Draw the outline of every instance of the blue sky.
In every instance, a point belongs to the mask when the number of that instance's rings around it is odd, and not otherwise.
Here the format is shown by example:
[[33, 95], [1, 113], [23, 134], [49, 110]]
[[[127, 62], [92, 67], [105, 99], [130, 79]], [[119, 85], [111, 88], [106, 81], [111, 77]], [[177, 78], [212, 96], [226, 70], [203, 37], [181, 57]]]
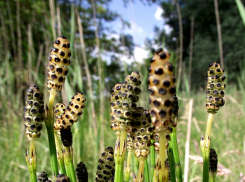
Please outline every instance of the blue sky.
[[[137, 61], [141, 62], [141, 60], [147, 56], [148, 51], [144, 49], [144, 41], [146, 37], [151, 38], [153, 38], [154, 35], [153, 30], [155, 25], [162, 28], [168, 29], [168, 27], [164, 26], [164, 20], [161, 18], [162, 10], [157, 4], [150, 5], [152, 6], [145, 5], [138, 0], [135, 0], [134, 3], [129, 2], [126, 9], [123, 4], [123, 0], [113, 0], [109, 8], [114, 11], [116, 11], [120, 14], [121, 14], [123, 19], [127, 21], [131, 24], [131, 27], [124, 30], [126, 34], [127, 33], [132, 35], [134, 39], [135, 44], [141, 46], [135, 48], [134, 52], [136, 60]], [[113, 27], [119, 34], [121, 31], [122, 26], [120, 20], [119, 20], [114, 23]], [[127, 62], [131, 62], [133, 60], [127, 60]]]

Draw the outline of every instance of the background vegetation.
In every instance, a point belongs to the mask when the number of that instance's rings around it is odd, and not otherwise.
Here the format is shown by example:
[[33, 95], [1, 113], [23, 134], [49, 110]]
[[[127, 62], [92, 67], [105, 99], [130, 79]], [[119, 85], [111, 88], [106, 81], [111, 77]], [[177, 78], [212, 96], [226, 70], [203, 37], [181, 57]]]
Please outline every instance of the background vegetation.
[[[82, 1], [56, 0], [43, 1], [39, 0], [0, 0], [0, 61], [1, 65], [0, 70], [0, 159], [1, 167], [0, 171], [1, 181], [29, 181], [28, 169], [25, 160], [25, 151], [28, 145], [25, 135], [23, 119], [23, 113], [25, 94], [26, 89], [33, 84], [38, 85], [45, 95], [45, 99], [47, 102], [46, 73], [47, 59], [53, 42], [58, 35], [66, 35], [72, 46], [72, 59], [64, 91], [60, 92], [60, 102], [68, 103], [73, 94], [79, 91], [84, 92], [88, 101], [84, 115], [74, 127], [74, 139], [75, 163], [83, 161], [87, 166], [91, 182], [93, 181], [96, 171], [98, 157], [106, 146], [114, 146], [115, 136], [110, 129], [110, 111], [109, 98], [111, 88], [133, 70], [137, 70], [141, 73], [143, 91], [140, 97], [140, 105], [150, 108], [147, 101], [147, 83], [149, 60], [155, 46], [165, 46], [171, 53], [179, 85], [178, 95], [180, 99], [180, 114], [181, 118], [177, 128], [181, 162], [184, 167], [184, 162], [188, 112], [192, 110], [192, 118], [190, 146], [190, 155], [200, 156], [199, 142], [200, 134], [204, 133], [207, 114], [205, 108], [205, 88], [206, 72], [210, 62], [223, 60], [227, 78], [226, 105], [215, 115], [212, 133], [212, 147], [216, 149], [220, 163], [230, 170], [231, 174], [218, 178], [217, 181], [238, 181], [245, 168], [244, 158], [245, 154], [244, 119], [245, 78], [244, 51], [245, 44], [244, 25], [234, 0], [218, 0], [218, 9], [222, 40], [218, 36], [215, 6], [213, 0], [201, 0], [197, 1], [187, 0], [172, 1], [150, 0], [140, 0], [147, 6], [155, 2], [164, 9], [163, 17], [173, 30], [169, 35], [158, 27], [154, 27], [155, 39], [146, 38], [145, 44], [149, 51], [149, 57], [142, 64], [135, 62], [129, 65], [119, 58], [123, 55], [133, 56], [134, 44], [132, 36], [125, 34], [123, 30], [119, 33], [115, 32], [111, 24], [117, 19], [121, 19], [122, 27], [130, 25], [127, 21], [122, 19], [120, 14], [108, 8], [111, 1], [105, 0]], [[37, 141], [38, 171], [46, 170], [50, 174], [49, 153], [48, 149], [47, 134], [43, 130], [41, 139]], [[202, 167], [190, 160], [188, 181], [201, 181]], [[188, 108], [190, 99], [194, 100], [193, 108]], [[219, 43], [221, 43], [223, 52], [223, 58], [220, 54]], [[109, 35], [113, 33], [119, 35], [119, 40]], [[130, 1], [124, 0], [125, 6]], [[241, 1], [244, 5], [245, 1]]]

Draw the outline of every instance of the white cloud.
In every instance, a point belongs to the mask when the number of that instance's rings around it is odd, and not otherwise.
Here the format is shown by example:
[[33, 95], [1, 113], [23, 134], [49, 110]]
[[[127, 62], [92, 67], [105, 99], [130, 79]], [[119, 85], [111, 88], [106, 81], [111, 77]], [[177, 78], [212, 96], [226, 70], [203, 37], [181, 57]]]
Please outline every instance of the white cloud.
[[162, 8], [158, 6], [154, 16], [156, 20], [162, 20], [162, 17], [161, 16], [163, 12]]
[[138, 25], [133, 21], [131, 21], [130, 24], [130, 28], [125, 29], [125, 33], [127, 34], [131, 34], [133, 37], [135, 43], [138, 44], [142, 44], [145, 38], [146, 36], [147, 38], [147, 33], [142, 27]]
[[144, 59], [148, 57], [149, 51], [150, 50], [147, 50], [142, 47], [140, 47], [136, 46], [134, 50], [135, 60], [138, 62], [142, 63]]
[[165, 29], [166, 34], [170, 34], [170, 33], [173, 29], [168, 25], [165, 24], [164, 27], [164, 31]]

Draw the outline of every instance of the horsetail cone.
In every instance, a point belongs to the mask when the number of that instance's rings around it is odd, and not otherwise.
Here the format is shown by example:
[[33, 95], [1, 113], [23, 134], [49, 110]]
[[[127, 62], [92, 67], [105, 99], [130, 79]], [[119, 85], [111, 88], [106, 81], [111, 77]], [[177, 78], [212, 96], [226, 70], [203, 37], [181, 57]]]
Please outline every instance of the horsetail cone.
[[215, 176], [217, 172], [218, 160], [217, 154], [215, 150], [211, 148], [210, 150], [209, 163], [209, 173], [215, 174]]
[[31, 86], [27, 91], [26, 99], [25, 104], [26, 104], [25, 107], [24, 111], [25, 111], [24, 117], [26, 133], [27, 138], [31, 141], [35, 141], [41, 136], [42, 124], [42, 123], [44, 119], [44, 108], [43, 93], [41, 93], [38, 87], [34, 85], [35, 86]]
[[109, 147], [105, 149], [105, 152], [103, 152], [101, 157], [98, 162], [99, 164], [97, 168], [97, 171], [95, 181], [98, 182], [105, 182], [109, 180], [110, 178], [114, 176], [115, 169], [114, 156], [113, 148], [111, 147]]
[[87, 169], [84, 163], [82, 162], [80, 162], [77, 166], [76, 170], [76, 174], [79, 182], [88, 182], [88, 174]]
[[83, 110], [85, 107], [85, 103], [86, 99], [82, 96], [84, 96], [83, 93], [79, 92], [77, 94], [73, 96], [71, 101], [70, 101], [68, 106], [67, 107], [65, 111], [62, 115], [61, 118], [57, 119], [54, 125], [54, 129], [58, 131], [62, 128], [65, 129], [72, 126], [74, 123], [78, 121], [78, 116], [82, 115], [83, 111]]
[[132, 130], [134, 155], [139, 159], [137, 160], [145, 160], [149, 154], [150, 153], [151, 139], [151, 134], [154, 128], [150, 127], [151, 123], [150, 115], [149, 110], [142, 107], [137, 107], [134, 112], [133, 115], [132, 126], [133, 126]]
[[44, 171], [43, 171], [38, 175], [37, 182], [52, 182], [52, 181], [48, 179], [48, 176], [46, 172]]
[[150, 95], [150, 99], [149, 102], [151, 106], [151, 112], [152, 122], [155, 127], [156, 131], [160, 132], [161, 131], [167, 131], [168, 127], [173, 125], [171, 118], [173, 110], [173, 108], [172, 110], [174, 100], [173, 97], [176, 92], [175, 82], [175, 78], [173, 72], [173, 68], [172, 64], [168, 61], [170, 57], [170, 53], [164, 52], [162, 48], [158, 48], [160, 49], [157, 49], [155, 54], [151, 60], [151, 64], [149, 68], [149, 75], [148, 82], [149, 86], [148, 90]]
[[220, 64], [215, 62], [213, 62], [209, 64], [209, 70], [207, 73], [208, 79], [207, 77], [206, 96], [206, 108], [208, 113], [216, 113], [219, 109], [221, 107], [225, 104], [225, 102], [223, 98], [225, 94], [224, 91], [224, 90], [226, 86], [224, 82], [226, 78], [225, 77], [223, 74], [224, 74], [224, 70], [222, 69], [221, 68]]
[[48, 176], [46, 172], [44, 171], [42, 171], [38, 176], [37, 182], [44, 182], [48, 180]]
[[111, 128], [113, 130], [119, 130], [120, 128], [120, 124], [121, 126], [123, 125], [127, 127], [131, 125], [132, 117], [133, 112], [137, 105], [136, 104], [139, 98], [138, 97], [141, 91], [140, 88], [141, 80], [140, 82], [140, 77], [139, 73], [136, 71], [126, 77], [124, 82], [116, 84], [112, 90], [111, 97], [110, 96], [111, 108], [111, 114], [110, 112], [111, 118], [111, 123], [112, 121]]
[[58, 174], [60, 175], [57, 175], [56, 180], [53, 182], [71, 182], [69, 177], [66, 176], [62, 174]]
[[57, 119], [61, 118], [62, 114], [65, 112], [66, 108], [66, 106], [65, 105], [61, 103], [57, 103], [55, 106], [54, 111], [55, 115], [55, 119]]
[[70, 44], [65, 36], [59, 36], [55, 41], [51, 50], [51, 53], [48, 59], [49, 59], [48, 70], [47, 78], [48, 80], [47, 84], [48, 88], [54, 89], [61, 90], [63, 85], [65, 81], [65, 76], [67, 75], [68, 71], [67, 66], [71, 65], [70, 64], [70, 61], [71, 51], [69, 50]]
[[71, 128], [64, 129], [62, 128], [61, 127], [60, 132], [61, 140], [64, 146], [67, 147], [71, 147], [72, 145], [72, 143], [73, 141]]

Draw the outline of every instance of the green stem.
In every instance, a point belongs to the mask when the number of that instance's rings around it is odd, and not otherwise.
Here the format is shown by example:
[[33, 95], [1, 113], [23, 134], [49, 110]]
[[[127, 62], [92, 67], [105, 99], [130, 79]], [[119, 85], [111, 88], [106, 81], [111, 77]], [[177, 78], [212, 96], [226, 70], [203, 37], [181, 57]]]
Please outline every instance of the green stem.
[[54, 132], [53, 127], [48, 127], [47, 123], [46, 125], [48, 134], [49, 148], [50, 152], [51, 166], [52, 170], [52, 174], [54, 178], [55, 179], [58, 174], [58, 167], [57, 160], [56, 149], [55, 145]]
[[31, 182], [35, 182], [37, 181], [36, 170], [36, 160], [37, 160], [35, 148], [34, 141], [30, 141], [29, 155], [27, 150], [26, 153], [26, 161], [28, 166], [30, 177]]
[[120, 146], [119, 142], [120, 140], [119, 135], [118, 137], [119, 132], [117, 132], [117, 138], [116, 143], [114, 148], [115, 152], [114, 152], [115, 168], [115, 182], [120, 182], [120, 175], [119, 172], [120, 174], [119, 166], [120, 168], [119, 158]]
[[151, 153], [150, 152], [151, 158], [151, 181], [153, 181], [154, 172], [155, 164], [155, 154], [154, 145], [153, 147], [154, 140], [151, 140], [152, 146], [150, 147]]
[[52, 89], [48, 92], [50, 92], [50, 95], [48, 105], [48, 110], [46, 112], [48, 118], [45, 120], [45, 124], [47, 129], [48, 135], [49, 147], [51, 163], [52, 173], [53, 179], [55, 179], [58, 173], [58, 168], [57, 159], [55, 143], [54, 134], [54, 128], [53, 130], [54, 125], [54, 121], [53, 106], [54, 100], [56, 93], [57, 93], [55, 89]]
[[209, 172], [209, 182], [215, 182], [216, 174], [217, 173]]
[[171, 136], [171, 143], [173, 151], [173, 155], [175, 164], [175, 169], [176, 167], [175, 171], [178, 181], [178, 182], [182, 182], [183, 181], [182, 176], [182, 170], [179, 156], [178, 147], [176, 133], [176, 127], [173, 127], [173, 130], [170, 136]]
[[121, 182], [123, 181], [123, 174], [124, 164], [124, 160], [126, 153], [126, 137], [127, 135], [126, 128], [123, 124], [122, 126], [120, 126], [121, 137], [120, 138], [120, 143], [119, 158], [119, 178]]
[[71, 180], [71, 182], [76, 182], [76, 174], [74, 168], [73, 162], [72, 147], [63, 147], [65, 148], [64, 157], [65, 166], [67, 173], [68, 176]]
[[175, 169], [175, 163], [173, 154], [172, 141], [169, 146], [168, 152], [168, 156], [170, 167], [171, 181], [172, 182], [176, 182]]
[[211, 128], [214, 114], [213, 113], [209, 113], [206, 127], [206, 130], [203, 148], [204, 149], [203, 164], [203, 182], [208, 182], [209, 180], [209, 163], [210, 147], [210, 140]]
[[62, 174], [66, 175], [66, 171], [64, 163], [64, 158], [60, 143], [59, 139], [57, 135], [57, 132], [54, 133], [56, 146], [57, 152], [57, 157], [60, 168], [61, 172], [60, 170], [61, 174]]
[[148, 164], [147, 160], [145, 160], [144, 171], [144, 176], [145, 182], [150, 182], [149, 173]]

